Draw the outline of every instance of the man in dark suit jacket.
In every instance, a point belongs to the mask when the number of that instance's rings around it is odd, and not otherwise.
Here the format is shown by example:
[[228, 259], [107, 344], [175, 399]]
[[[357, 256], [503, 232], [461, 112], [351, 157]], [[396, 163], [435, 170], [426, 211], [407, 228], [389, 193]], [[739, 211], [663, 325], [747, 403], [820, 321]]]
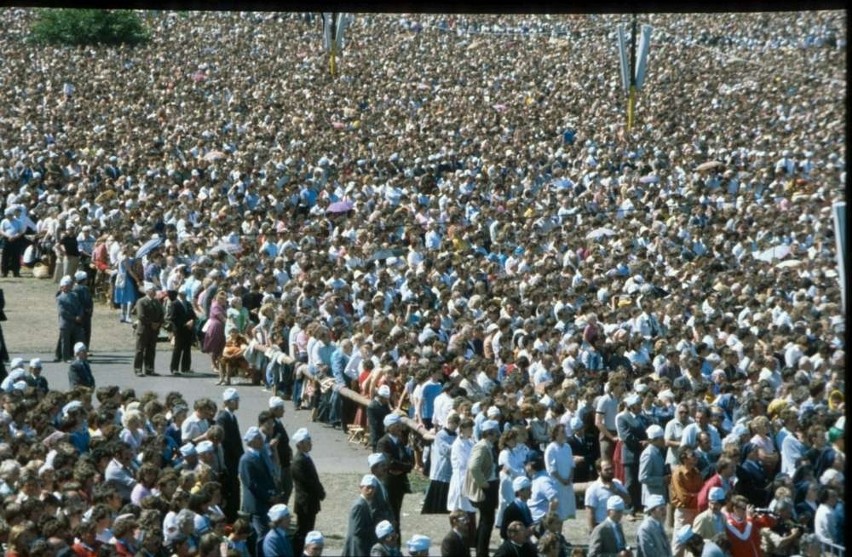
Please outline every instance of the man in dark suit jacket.
[[71, 364], [68, 371], [69, 383], [71, 389], [79, 385], [95, 389], [95, 380], [89, 363], [87, 360], [87, 347], [83, 342], [79, 342], [74, 345], [75, 360]]
[[320, 480], [314, 463], [309, 454], [312, 448], [312, 441], [309, 433], [306, 428], [301, 428], [292, 435], [297, 450], [291, 466], [291, 471], [294, 487], [294, 511], [297, 516], [297, 530], [294, 543], [295, 555], [301, 555], [307, 534], [315, 528], [316, 516], [321, 509], [321, 503], [325, 498], [325, 492]]
[[174, 338], [174, 345], [169, 369], [172, 374], [181, 373], [187, 373], [191, 371], [191, 353], [196, 317], [195, 312], [188, 300], [185, 288], [180, 288], [177, 293], [177, 298], [168, 304], [165, 317], [168, 327]]
[[531, 494], [531, 481], [525, 476], [521, 476], [513, 480], [513, 490], [515, 494], [515, 499], [509, 503], [504, 511], [500, 528], [500, 535], [503, 540], [508, 539], [507, 529], [509, 525], [516, 521], [523, 523], [528, 530], [533, 526], [533, 519], [529, 508], [527, 502]]
[[470, 547], [467, 539], [468, 531], [468, 518], [467, 513], [461, 510], [454, 510], [449, 517], [451, 526], [451, 530], [443, 539], [441, 545], [441, 557], [470, 557]]
[[28, 386], [32, 387], [43, 395], [48, 392], [48, 383], [45, 377], [41, 376], [42, 370], [42, 363], [40, 358], [34, 358], [30, 360], [28, 367], [28, 372], [23, 379]]
[[138, 376], [149, 375], [158, 375], [155, 371], [154, 366], [158, 336], [165, 317], [162, 303], [156, 299], [156, 287], [153, 283], [145, 282], [145, 295], [136, 302], [135, 309], [138, 321], [136, 328], [136, 348], [134, 360], [134, 371]]
[[376, 395], [367, 407], [367, 412], [368, 426], [370, 430], [370, 443], [372, 449], [375, 453], [378, 441], [385, 433], [383, 421], [386, 416], [391, 413], [392, 410], [389, 404], [390, 390], [389, 386], [383, 385], [377, 391]]
[[410, 492], [408, 473], [413, 469], [413, 459], [402, 442], [401, 435], [403, 426], [398, 415], [392, 413], [387, 415], [383, 421], [386, 433], [377, 443], [377, 451], [385, 454], [387, 461], [389, 474], [386, 484], [389, 502], [393, 511], [396, 524], [400, 524], [402, 502], [405, 494]]
[[71, 290], [77, 295], [83, 310], [83, 316], [81, 324], [82, 334], [82, 342], [89, 346], [91, 341], [92, 323], [93, 310], [94, 302], [90, 291], [86, 283], [88, 279], [87, 271], [81, 270], [76, 272], [74, 277], [76, 283]]
[[261, 453], [264, 449], [264, 441], [262, 432], [256, 427], [250, 427], [243, 438], [248, 448], [239, 461], [239, 478], [241, 486], [241, 513], [247, 515], [254, 532], [254, 538], [248, 547], [252, 547], [256, 540], [263, 538], [269, 529], [267, 513], [273, 504], [279, 502], [275, 481], [271, 471]]
[[528, 529], [519, 521], [515, 521], [509, 524], [507, 531], [508, 538], [500, 545], [494, 555], [494, 557], [537, 557], [538, 553], [536, 548], [529, 540], [529, 536]]
[[625, 398], [626, 410], [616, 415], [616, 425], [618, 436], [622, 443], [622, 459], [625, 479], [624, 484], [627, 489], [631, 499], [634, 514], [641, 509], [641, 485], [638, 476], [641, 452], [646, 444], [647, 436], [642, 422], [638, 417], [641, 407], [641, 398], [638, 394], [632, 393]]
[[274, 396], [269, 399], [269, 411], [273, 417], [273, 428], [270, 443], [275, 441], [274, 445], [277, 456], [278, 465], [280, 468], [280, 474], [279, 479], [282, 492], [282, 502], [287, 504], [293, 489], [293, 483], [291, 473], [291, 464], [293, 454], [288, 433], [283, 423], [283, 418], [285, 411], [284, 400], [280, 397]]
[[240, 398], [237, 389], [229, 388], [223, 392], [223, 408], [217, 414], [215, 421], [224, 431], [221, 443], [225, 468], [222, 486], [224, 507], [223, 511], [228, 521], [232, 523], [237, 517], [240, 491], [239, 472], [239, 462], [244, 453], [238, 421], [235, 412], [239, 407]]

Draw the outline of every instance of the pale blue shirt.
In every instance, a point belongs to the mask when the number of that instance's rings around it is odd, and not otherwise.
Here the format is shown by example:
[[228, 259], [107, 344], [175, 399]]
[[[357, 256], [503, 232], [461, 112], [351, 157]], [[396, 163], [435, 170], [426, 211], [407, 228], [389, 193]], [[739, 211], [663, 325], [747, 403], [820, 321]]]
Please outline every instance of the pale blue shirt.
[[532, 517], [534, 523], [539, 523], [548, 512], [550, 501], [558, 498], [558, 492], [553, 479], [548, 475], [546, 471], [540, 471], [532, 480], [531, 493], [528, 504]]

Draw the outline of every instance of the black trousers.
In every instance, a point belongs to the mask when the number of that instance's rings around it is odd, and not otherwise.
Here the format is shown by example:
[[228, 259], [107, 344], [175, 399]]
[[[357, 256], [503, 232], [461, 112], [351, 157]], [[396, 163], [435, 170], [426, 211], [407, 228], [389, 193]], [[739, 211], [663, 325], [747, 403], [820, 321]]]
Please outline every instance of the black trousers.
[[[223, 505], [222, 509], [227, 519], [228, 523], [232, 523], [238, 518], [238, 514], [240, 503], [240, 483], [238, 474], [235, 470], [238, 470], [238, 461], [226, 464], [226, 466], [234, 466], [226, 471], [222, 478]], [[231, 468], [236, 472], [231, 473]]]
[[59, 337], [55, 352], [55, 359], [63, 361], [70, 361], [74, 359], [73, 347], [76, 342], [82, 341], [83, 337], [82, 328], [74, 324], [64, 328], [60, 328], [59, 333]]
[[172, 352], [170, 367], [170, 371], [173, 373], [177, 371], [184, 372], [190, 371], [191, 367], [191, 351], [193, 336], [193, 331], [184, 327], [183, 330], [174, 330], [174, 346]]
[[81, 325], [82, 333], [82, 341], [86, 346], [89, 351], [91, 351], [91, 347], [92, 321], [92, 314], [84, 314], [83, 321]]
[[315, 529], [316, 513], [304, 513], [297, 514], [297, 527], [293, 544], [294, 555], [301, 556], [304, 549], [306, 534]]
[[488, 557], [491, 534], [494, 529], [496, 512], [499, 501], [499, 480], [494, 480], [489, 482], [484, 494], [485, 498], [481, 501], [471, 504], [479, 510], [480, 516], [476, 534], [476, 557]]
[[634, 462], [636, 463], [623, 464], [625, 479], [625, 486], [632, 501], [632, 507], [634, 512], [641, 511], [642, 507], [641, 502], [641, 484], [638, 480], [639, 466], [639, 462]]
[[406, 489], [405, 475], [396, 475], [394, 476], [389, 476], [386, 487], [388, 498], [388, 502], [390, 506], [397, 524], [401, 524], [401, 508]]
[[0, 270], [5, 277], [11, 271], [15, 277], [20, 275], [20, 260], [23, 252], [24, 242], [24, 238], [18, 238], [14, 240], [5, 240], [0, 257]]
[[136, 349], [133, 366], [136, 373], [144, 371], [148, 375], [155, 371], [154, 367], [156, 351], [156, 346], [158, 335], [158, 331], [152, 330], [150, 326], [143, 325], [140, 321], [137, 326], [136, 337]]

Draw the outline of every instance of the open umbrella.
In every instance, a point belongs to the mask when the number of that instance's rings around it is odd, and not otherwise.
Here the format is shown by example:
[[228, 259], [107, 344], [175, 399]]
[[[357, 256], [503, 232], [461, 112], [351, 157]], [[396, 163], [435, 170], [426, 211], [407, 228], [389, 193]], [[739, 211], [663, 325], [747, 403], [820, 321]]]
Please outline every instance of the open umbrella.
[[377, 250], [370, 258], [369, 261], [379, 261], [388, 259], [392, 257], [398, 257], [403, 255], [407, 253], [406, 249], [396, 248], [385, 248]]
[[223, 151], [213, 150], [204, 155], [203, 158], [206, 161], [212, 161], [220, 159], [225, 157], [226, 155]]
[[791, 251], [789, 246], [785, 244], [780, 244], [762, 251], [754, 256], [755, 259], [771, 263], [774, 259], [782, 259], [788, 255]]
[[602, 227], [603, 228], [598, 228], [589, 232], [586, 236], [587, 239], [598, 239], [602, 237], [608, 236], [612, 236], [616, 234], [616, 232], [610, 228]]
[[154, 237], [147, 241], [138, 248], [136, 252], [136, 258], [142, 257], [150, 253], [159, 247], [163, 244], [163, 239], [160, 237]]
[[710, 170], [714, 170], [720, 167], [724, 167], [724, 163], [717, 161], [708, 161], [697, 166], [696, 169], [697, 171], [702, 172]]
[[342, 200], [330, 204], [326, 210], [327, 213], [342, 213], [350, 211], [354, 205], [352, 201], [348, 200]]
[[209, 249], [207, 253], [210, 255], [214, 255], [223, 252], [230, 254], [235, 254], [239, 253], [242, 249], [241, 245], [228, 242], [221, 242]]

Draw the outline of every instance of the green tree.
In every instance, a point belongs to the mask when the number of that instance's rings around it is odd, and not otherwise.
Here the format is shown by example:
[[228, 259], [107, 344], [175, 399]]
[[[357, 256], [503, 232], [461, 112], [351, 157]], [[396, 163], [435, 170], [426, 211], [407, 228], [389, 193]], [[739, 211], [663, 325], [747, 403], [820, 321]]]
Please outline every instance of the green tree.
[[39, 43], [77, 46], [84, 45], [115, 45], [123, 43], [133, 45], [148, 41], [149, 35], [140, 18], [135, 12], [127, 10], [65, 9], [43, 9], [38, 12], [36, 20], [32, 27], [32, 38]]

